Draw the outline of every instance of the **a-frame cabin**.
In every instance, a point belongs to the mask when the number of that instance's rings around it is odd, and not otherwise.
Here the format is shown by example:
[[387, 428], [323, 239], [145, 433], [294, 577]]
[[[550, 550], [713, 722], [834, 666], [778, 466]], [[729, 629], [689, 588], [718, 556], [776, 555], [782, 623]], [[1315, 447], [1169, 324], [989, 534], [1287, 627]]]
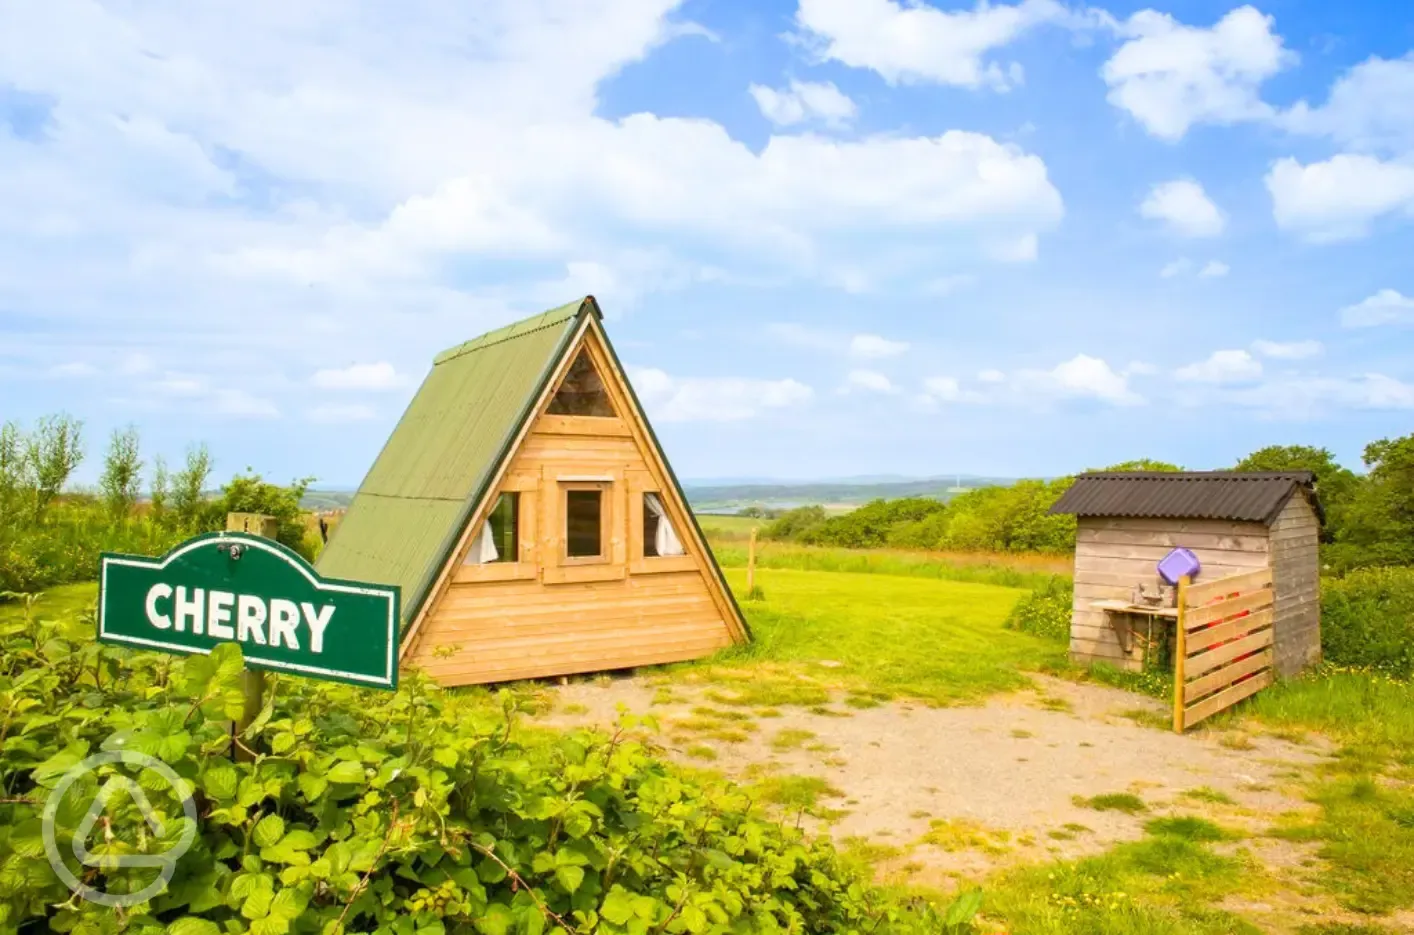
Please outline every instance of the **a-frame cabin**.
[[325, 575], [399, 585], [403, 592], [402, 662], [420, 668], [447, 686], [617, 669], [697, 658], [749, 638], [749, 631], [604, 331], [595, 298], [588, 297], [476, 338], [441, 354], [366, 477], [316, 565]]

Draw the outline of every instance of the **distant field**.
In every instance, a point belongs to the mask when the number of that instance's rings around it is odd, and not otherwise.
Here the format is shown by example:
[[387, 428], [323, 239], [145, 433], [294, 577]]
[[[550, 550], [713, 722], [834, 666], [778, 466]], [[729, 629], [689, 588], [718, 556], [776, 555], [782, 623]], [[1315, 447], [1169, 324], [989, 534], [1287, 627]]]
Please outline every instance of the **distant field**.
[[[813, 571], [876, 574], [973, 582], [1020, 588], [1035, 588], [1056, 575], [1071, 576], [1073, 568], [1071, 557], [1021, 553], [957, 553], [875, 549], [869, 550], [811, 546], [768, 541], [758, 543], [757, 567]], [[715, 537], [708, 533], [714, 555], [724, 568], [743, 567], [747, 564], [747, 548], [742, 537]]]

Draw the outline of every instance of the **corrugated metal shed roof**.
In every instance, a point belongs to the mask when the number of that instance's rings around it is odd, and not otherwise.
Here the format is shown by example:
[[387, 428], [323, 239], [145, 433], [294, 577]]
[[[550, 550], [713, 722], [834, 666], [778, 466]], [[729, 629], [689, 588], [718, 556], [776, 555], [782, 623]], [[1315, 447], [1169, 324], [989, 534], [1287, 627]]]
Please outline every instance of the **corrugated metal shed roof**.
[[1049, 511], [1092, 517], [1103, 516], [1273, 522], [1289, 498], [1299, 490], [1310, 498], [1319, 518], [1324, 518], [1314, 490], [1314, 476], [1309, 472], [1260, 472], [1214, 471], [1210, 472], [1093, 472], [1080, 475]]
[[400, 586], [404, 624], [412, 619], [503, 456], [536, 401], [583, 314], [599, 314], [595, 301], [588, 297], [486, 334], [437, 355], [431, 370], [368, 473], [316, 564], [321, 573], [334, 577]]

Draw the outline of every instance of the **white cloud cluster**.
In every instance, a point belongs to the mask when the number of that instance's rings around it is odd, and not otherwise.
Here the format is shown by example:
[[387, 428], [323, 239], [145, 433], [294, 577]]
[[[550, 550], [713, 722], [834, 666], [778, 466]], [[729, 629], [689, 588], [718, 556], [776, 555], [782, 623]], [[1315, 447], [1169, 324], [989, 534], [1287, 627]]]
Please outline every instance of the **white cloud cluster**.
[[1414, 163], [1386, 161], [1365, 154], [1339, 154], [1328, 160], [1303, 165], [1294, 158], [1281, 158], [1272, 167], [1264, 180], [1273, 203], [1274, 217], [1279, 227], [1301, 235], [1314, 242], [1326, 242], [1358, 238], [1367, 235], [1373, 221], [1385, 215], [1400, 214], [1414, 218]]
[[1272, 200], [1274, 216], [1279, 226], [1316, 243], [1352, 239], [1367, 235], [1375, 221], [1389, 217], [1414, 217], [1414, 105], [1414, 52], [1396, 61], [1373, 57], [1357, 65], [1336, 80], [1324, 105], [1313, 107], [1303, 100], [1275, 118], [1278, 125], [1294, 133], [1328, 137], [1346, 150], [1327, 159], [1306, 163], [1288, 157], [1275, 161], [1264, 179]]
[[1346, 328], [1362, 328], [1393, 324], [1403, 324], [1414, 323], [1414, 297], [1408, 297], [1393, 289], [1382, 289], [1358, 303], [1342, 308], [1339, 313], [1341, 322]]
[[768, 411], [792, 408], [809, 402], [815, 396], [811, 388], [793, 379], [771, 380], [740, 378], [675, 377], [658, 368], [630, 368], [629, 375], [652, 420], [660, 422], [729, 422], [750, 419]]
[[842, 92], [831, 82], [806, 82], [791, 80], [787, 89], [779, 90], [756, 84], [750, 86], [749, 91], [764, 117], [776, 126], [790, 126], [816, 120], [835, 128], [847, 126], [857, 115], [857, 108], [853, 100]]
[[1263, 365], [1245, 349], [1215, 350], [1207, 359], [1178, 368], [1174, 375], [1180, 381], [1217, 384], [1244, 383], [1256, 381], [1263, 375]]
[[849, 372], [846, 376], [844, 384], [841, 388], [841, 392], [846, 393], [861, 391], [870, 393], [893, 394], [899, 391], [898, 387], [884, 374], [877, 371], [862, 369], [857, 369]]
[[1319, 341], [1308, 339], [1289, 342], [1276, 342], [1262, 339], [1258, 339], [1251, 344], [1253, 349], [1259, 356], [1280, 360], [1302, 360], [1318, 356], [1325, 350]]
[[396, 389], [405, 385], [407, 380], [397, 373], [393, 365], [387, 362], [378, 362], [369, 364], [354, 364], [342, 369], [322, 369], [315, 372], [309, 381], [317, 388], [333, 390], [363, 390], [376, 391]]
[[[354, 23], [335, 5], [221, 1], [196, 11], [149, 3], [103, 6], [82, 0], [0, 5], [0, 86], [19, 87], [54, 106], [32, 140], [0, 133], [0, 281], [6, 308], [63, 327], [80, 327], [190, 356], [202, 367], [206, 348], [284, 347], [289, 370], [309, 366], [300, 349], [318, 344], [325, 358], [422, 362], [429, 350], [508, 320], [542, 297], [548, 305], [592, 290], [610, 309], [646, 294], [731, 276], [746, 282], [807, 280], [861, 289], [938, 275], [939, 260], [1029, 259], [1063, 215], [1062, 200], [1039, 156], [980, 133], [957, 130], [918, 136], [891, 134], [841, 140], [784, 134], [750, 147], [712, 120], [638, 113], [614, 120], [598, 116], [600, 84], [665, 44], [698, 32], [675, 20], [676, 0], [487, 0], [468, 6], [438, 0], [372, 1]], [[845, 101], [803, 82], [778, 92], [776, 117], [845, 120]], [[139, 311], [114, 322], [113, 303]]]
[[1188, 257], [1181, 257], [1166, 264], [1160, 269], [1160, 278], [1172, 278], [1195, 273], [1198, 277], [1208, 279], [1225, 277], [1230, 271], [1229, 265], [1219, 260], [1210, 260], [1198, 268]]
[[1210, 238], [1221, 234], [1225, 226], [1224, 216], [1214, 203], [1209, 199], [1201, 184], [1191, 179], [1177, 179], [1154, 185], [1138, 210], [1143, 217], [1164, 223], [1172, 233], [1189, 238]]
[[1023, 0], [1015, 4], [994, 4], [980, 0], [972, 10], [946, 11], [927, 4], [889, 0], [800, 0], [795, 20], [804, 42], [823, 59], [875, 71], [890, 83], [930, 83], [1006, 90], [1023, 82], [1021, 65], [987, 60], [988, 55], [1013, 41], [1028, 30], [1045, 23], [1061, 23], [1081, 28], [1100, 23], [1099, 18], [1073, 14], [1057, 0]]
[[1275, 111], [1259, 96], [1262, 83], [1297, 60], [1295, 54], [1284, 48], [1281, 37], [1273, 32], [1274, 20], [1251, 6], [1243, 6], [1229, 12], [1211, 28], [1189, 26], [1176, 21], [1172, 16], [1152, 10], [1139, 11], [1121, 24], [1118, 31], [1128, 39], [1104, 65], [1101, 74], [1109, 88], [1108, 101], [1129, 113], [1152, 135], [1171, 142], [1183, 138], [1192, 126], [1199, 123], [1226, 124], [1270, 119]]
[[884, 358], [897, 356], [906, 352], [909, 348], [909, 343], [887, 339], [873, 334], [861, 333], [853, 336], [850, 340], [849, 350], [852, 356], [863, 358]]

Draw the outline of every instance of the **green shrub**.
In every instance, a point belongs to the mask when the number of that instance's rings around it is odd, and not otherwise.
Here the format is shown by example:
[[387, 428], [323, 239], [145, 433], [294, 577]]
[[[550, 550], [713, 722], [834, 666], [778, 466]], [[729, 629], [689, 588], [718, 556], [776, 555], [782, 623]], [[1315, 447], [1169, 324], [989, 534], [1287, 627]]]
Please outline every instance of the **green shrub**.
[[1055, 576], [1019, 600], [1003, 625], [1007, 628], [1029, 633], [1043, 638], [1069, 643], [1073, 606], [1073, 586], [1071, 580], [1061, 576]]
[[1367, 668], [1402, 677], [1414, 677], [1414, 567], [1362, 568], [1343, 577], [1323, 579], [1321, 591], [1322, 611], [1322, 645], [1325, 660], [1337, 665]]
[[823, 507], [818, 505], [809, 505], [785, 511], [761, 530], [761, 536], [766, 539], [785, 540], [795, 539], [811, 529], [825, 522], [827, 515]]
[[[91, 619], [49, 622], [10, 611], [0, 617], [0, 696], [6, 708], [0, 766], [0, 928], [81, 932], [233, 932], [544, 933], [848, 932], [905, 933], [968, 932], [968, 919], [883, 894], [828, 844], [763, 818], [740, 787], [675, 771], [623, 735], [536, 730], [517, 723], [517, 695], [442, 691], [412, 672], [395, 694], [288, 678], [272, 679], [272, 700], [242, 741], [266, 753], [249, 762], [230, 762], [227, 721], [240, 712], [242, 660], [236, 643], [184, 660], [93, 644]], [[124, 749], [160, 759], [190, 786], [198, 814], [194, 844], [178, 860], [165, 892], [121, 912], [74, 898], [47, 861], [40, 816], [47, 798], [72, 766], [101, 749]], [[164, 823], [156, 839], [127, 794], [110, 797], [97, 854], [161, 855], [189, 828], [175, 790], [149, 772], [112, 764], [72, 784], [53, 813], [62, 855], [98, 789], [117, 770], [133, 774]], [[105, 893], [132, 892], [153, 880], [155, 869], [102, 865], [86, 871], [69, 856], [71, 870]], [[976, 901], [960, 907], [969, 919]]]
[[804, 544], [857, 548], [877, 548], [886, 544], [891, 530], [901, 524], [916, 522], [947, 510], [946, 504], [932, 498], [915, 497], [890, 500], [876, 499], [848, 513], [829, 518], [804, 530], [794, 537]]

